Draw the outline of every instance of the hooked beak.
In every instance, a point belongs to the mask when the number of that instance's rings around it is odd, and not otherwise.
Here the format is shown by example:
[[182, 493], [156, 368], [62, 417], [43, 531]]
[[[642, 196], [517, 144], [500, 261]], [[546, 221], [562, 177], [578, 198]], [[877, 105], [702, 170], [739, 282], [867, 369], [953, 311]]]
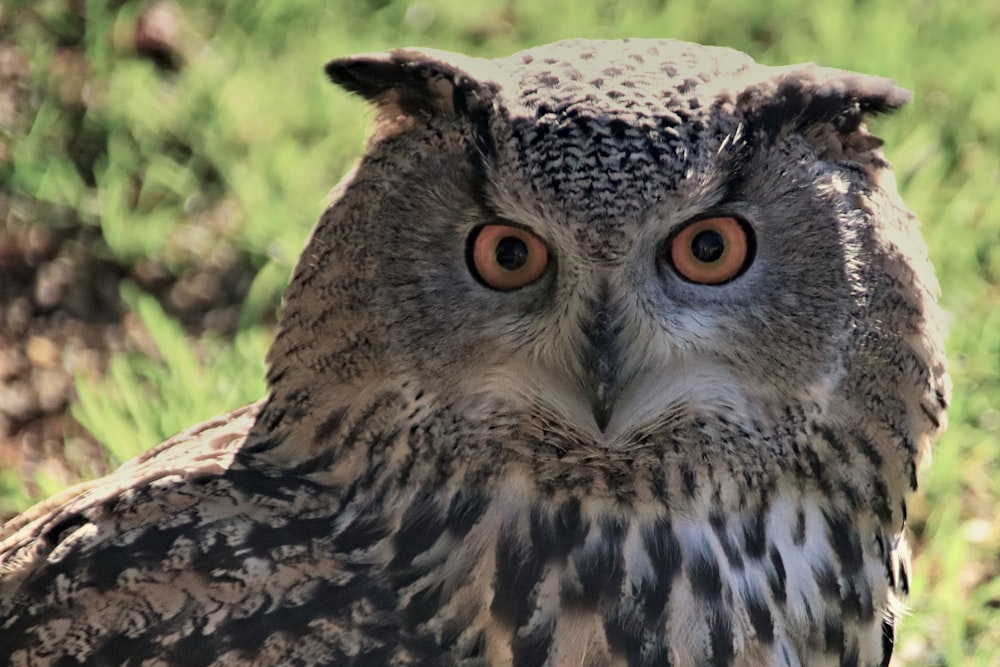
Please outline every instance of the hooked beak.
[[581, 360], [586, 378], [585, 382], [590, 398], [591, 411], [598, 428], [603, 435], [611, 421], [615, 405], [621, 393], [624, 384], [621, 377], [623, 357], [621, 335], [623, 328], [621, 308], [614, 304], [605, 289], [603, 294], [590, 305], [590, 318], [583, 323], [583, 330], [588, 344], [583, 352]]
[[614, 388], [606, 384], [601, 384], [595, 387], [595, 391], [592, 403], [592, 413], [596, 423], [601, 433], [605, 432], [612, 416], [614, 405], [614, 400], [607, 397], [612, 389]]

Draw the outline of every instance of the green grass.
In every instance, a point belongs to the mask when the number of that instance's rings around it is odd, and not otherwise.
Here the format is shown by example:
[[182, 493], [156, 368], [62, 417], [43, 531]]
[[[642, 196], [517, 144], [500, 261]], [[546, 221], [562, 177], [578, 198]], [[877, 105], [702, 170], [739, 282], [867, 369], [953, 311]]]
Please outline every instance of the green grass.
[[[262, 395], [262, 358], [277, 301], [326, 193], [359, 153], [369, 115], [360, 102], [326, 84], [320, 67], [331, 57], [404, 45], [423, 45], [493, 56], [564, 37], [664, 36], [734, 46], [771, 65], [807, 60], [889, 76], [916, 92], [914, 104], [879, 126], [905, 198], [921, 218], [952, 321], [949, 348], [955, 385], [950, 428], [922, 476], [922, 493], [911, 513], [918, 549], [911, 602], [914, 612], [904, 623], [900, 643], [901, 664], [1000, 665], [1000, 216], [1000, 70], [995, 57], [1000, 7], [994, 0], [831, 0], [821, 3], [743, 0], [485, 2], [376, 0], [305, 3], [288, 0], [205, 0], [186, 12], [185, 66], [166, 74], [129, 51], [127, 35], [144, 3], [129, 2], [113, 13], [100, 2], [89, 3], [85, 23], [68, 19], [63, 1], [8, 1], [4, 18], [29, 53], [39, 89], [45, 92], [27, 137], [18, 143], [12, 165], [0, 165], [0, 176], [14, 192], [77, 211], [85, 223], [100, 227], [110, 254], [126, 263], [153, 255], [176, 273], [200, 259], [189, 248], [223, 240], [248, 253], [258, 271], [233, 344], [214, 339], [189, 342], [149, 298], [129, 291], [128, 302], [152, 332], [158, 361], [135, 354], [115, 359], [106, 381], [80, 379], [76, 413], [119, 461], [186, 425]], [[89, 83], [87, 112], [81, 117], [66, 112], [71, 77], [59, 77], [59, 43], [83, 44]], [[90, 137], [99, 149], [91, 173], [83, 173], [65, 147], [78, 136]], [[32, 499], [9, 479], [1, 491], [7, 504], [22, 506]]]

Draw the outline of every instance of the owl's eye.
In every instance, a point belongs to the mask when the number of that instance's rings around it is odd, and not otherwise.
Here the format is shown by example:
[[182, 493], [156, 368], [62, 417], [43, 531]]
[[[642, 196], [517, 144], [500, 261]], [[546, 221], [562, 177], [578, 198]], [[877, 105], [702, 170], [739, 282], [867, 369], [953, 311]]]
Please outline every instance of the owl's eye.
[[526, 230], [517, 227], [505, 225], [487, 225], [475, 231], [471, 244], [471, 262], [474, 273], [482, 283], [496, 290], [507, 291], [521, 288], [538, 280], [548, 264], [548, 251], [546, 245], [537, 236]]
[[710, 285], [719, 285], [732, 281], [744, 272], [753, 261], [754, 241], [751, 230], [747, 224], [731, 216], [721, 216], [694, 220], [676, 232], [668, 241], [666, 256], [673, 269], [682, 279], [694, 283]]

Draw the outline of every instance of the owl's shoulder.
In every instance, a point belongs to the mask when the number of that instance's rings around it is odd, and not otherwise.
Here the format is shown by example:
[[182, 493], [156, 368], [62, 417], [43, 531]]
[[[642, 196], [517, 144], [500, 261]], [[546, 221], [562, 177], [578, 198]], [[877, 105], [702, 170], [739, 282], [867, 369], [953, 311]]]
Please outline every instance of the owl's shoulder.
[[[81, 486], [33, 510], [7, 527], [0, 547], [0, 613], [6, 637], [0, 650], [0, 663], [28, 659], [41, 660], [55, 651], [83, 662], [114, 659], [119, 656], [158, 657], [170, 664], [188, 664], [193, 651], [211, 655], [223, 664], [244, 664], [237, 647], [259, 640], [268, 624], [288, 624], [292, 635], [301, 633], [300, 621], [323, 616], [318, 608], [339, 596], [344, 605], [378, 589], [378, 583], [364, 571], [348, 573], [331, 538], [339, 510], [336, 493], [292, 476], [266, 472], [243, 465], [240, 459], [260, 405], [254, 404], [186, 431], [102, 480]], [[301, 643], [267, 649], [287, 658], [320, 650], [310, 644], [322, 641], [328, 647], [342, 645], [328, 639], [335, 628], [313, 628]], [[364, 626], [378, 625], [381, 616], [375, 612]], [[315, 548], [325, 538], [328, 548]]]

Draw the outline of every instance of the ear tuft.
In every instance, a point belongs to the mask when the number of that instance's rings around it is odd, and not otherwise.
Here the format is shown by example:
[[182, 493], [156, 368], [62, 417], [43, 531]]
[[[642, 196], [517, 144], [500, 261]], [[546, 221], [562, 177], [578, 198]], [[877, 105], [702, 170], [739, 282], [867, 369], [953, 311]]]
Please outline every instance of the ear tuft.
[[464, 114], [482, 109], [495, 93], [496, 85], [488, 81], [482, 82], [471, 71], [486, 68], [486, 62], [456, 54], [431, 50], [399, 49], [383, 53], [356, 55], [338, 59], [326, 64], [325, 71], [331, 81], [352, 93], [357, 94], [376, 104], [384, 112], [390, 109], [409, 115]]
[[787, 71], [778, 76], [747, 88], [737, 97], [737, 105], [743, 109], [747, 123], [755, 130], [771, 136], [787, 133], [800, 133], [821, 144], [824, 150], [839, 147], [830, 157], [839, 158], [870, 151], [882, 144], [878, 138], [867, 133], [863, 125], [867, 117], [892, 111], [906, 104], [911, 98], [910, 92], [881, 77], [807, 66]]

